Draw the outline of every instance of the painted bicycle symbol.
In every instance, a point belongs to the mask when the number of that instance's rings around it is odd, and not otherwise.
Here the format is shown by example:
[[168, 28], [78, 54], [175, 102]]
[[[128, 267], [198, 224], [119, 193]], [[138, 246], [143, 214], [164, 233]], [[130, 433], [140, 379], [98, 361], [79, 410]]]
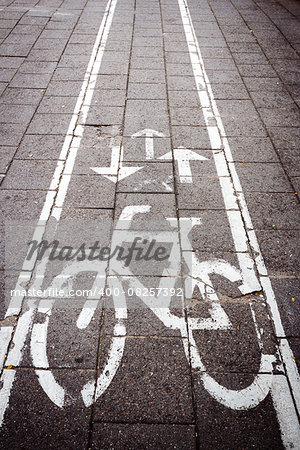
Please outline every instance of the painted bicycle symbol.
[[[239, 283], [239, 289], [242, 294], [257, 289], [257, 280], [250, 254], [245, 269], [238, 269], [224, 260], [216, 259], [200, 262], [192, 249], [187, 236], [194, 226], [200, 223], [200, 219], [184, 218], [180, 220], [180, 232], [183, 257], [188, 268], [188, 274], [184, 279], [186, 298], [191, 298], [196, 285], [202, 297], [210, 300], [210, 318], [199, 318], [179, 316], [171, 312], [170, 304], [172, 299], [172, 295], [156, 296], [139, 295], [140, 299], [166, 327], [179, 331], [182, 338], [184, 352], [193, 369], [197, 369], [202, 383], [207, 392], [216, 400], [227, 407], [238, 410], [252, 408], [258, 405], [270, 391], [272, 380], [272, 363], [277, 360], [274, 355], [264, 353], [263, 343], [259, 334], [257, 334], [261, 351], [261, 358], [259, 372], [249, 386], [241, 390], [229, 389], [216, 381], [208, 372], [202, 361], [194, 336], [195, 332], [201, 330], [229, 330], [232, 325], [215, 291], [211, 278], [213, 274], [221, 275], [233, 283]], [[114, 329], [110, 347], [105, 365], [98, 377], [95, 390], [95, 380], [91, 380], [82, 387], [81, 394], [84, 404], [88, 407], [108, 389], [114, 378], [122, 361], [126, 342], [126, 323], [128, 316], [128, 307], [121, 280], [125, 279], [135, 292], [142, 292], [145, 287], [126, 266], [126, 273], [122, 261], [113, 260], [111, 264], [111, 275], [107, 281], [112, 293], [118, 290], [119, 296], [113, 296], [114, 314]], [[64, 388], [58, 383], [49, 367], [47, 355], [47, 336], [52, 307], [56, 301], [52, 299], [46, 308], [41, 304], [38, 308], [39, 313], [44, 313], [45, 320], [41, 323], [35, 323], [32, 328], [31, 343], [31, 353], [33, 364], [41, 386], [53, 403], [62, 408], [65, 403], [66, 393]], [[180, 273], [180, 263], [181, 259], [179, 243], [173, 230], [177, 228], [177, 219], [167, 218], [171, 231], [148, 232], [158, 240], [156, 241], [173, 243], [170, 255], [170, 265], [162, 274], [159, 285], [160, 289], [174, 287], [177, 277], [168, 275]], [[92, 261], [70, 263], [53, 281], [52, 287], [60, 289], [67, 283], [72, 286], [74, 276], [83, 271], [92, 271], [97, 273], [93, 285], [104, 289], [106, 262]], [[130, 225], [135, 215], [150, 212], [150, 205], [127, 206], [123, 211], [113, 233], [113, 241], [120, 242], [125, 231], [127, 236], [134, 238], [137, 232], [130, 229]], [[102, 298], [86, 300], [77, 321], [77, 328], [82, 329], [87, 328]], [[251, 312], [255, 321], [254, 311]], [[41, 270], [45, 269], [41, 263]]]

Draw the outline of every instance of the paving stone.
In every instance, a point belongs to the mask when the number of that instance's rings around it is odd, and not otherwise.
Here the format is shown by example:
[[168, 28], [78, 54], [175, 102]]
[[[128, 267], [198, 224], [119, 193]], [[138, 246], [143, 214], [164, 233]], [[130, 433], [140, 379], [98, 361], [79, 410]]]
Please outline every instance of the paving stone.
[[252, 100], [257, 108], [282, 108], [289, 107], [294, 105], [294, 101], [290, 95], [286, 92], [269, 92], [265, 93], [259, 92], [251, 92], [251, 96]]
[[1, 95], [0, 104], [13, 105], [37, 105], [40, 101], [43, 95], [40, 89], [28, 89], [10, 88], [8, 87], [5, 92]]
[[132, 69], [130, 70], [129, 81], [132, 83], [156, 83], [160, 84], [165, 83], [165, 72], [162, 70], [157, 69], [153, 70], [149, 69], [145, 70], [141, 69]]
[[[5, 416], [5, 419], [1, 435], [1, 443], [7, 442], [12, 447], [18, 446], [21, 441], [24, 447], [31, 445], [32, 441], [37, 439], [37, 429], [44, 430], [38, 437], [39, 445], [49, 447], [63, 447], [67, 441], [75, 448], [86, 447], [88, 440], [88, 436], [90, 416], [90, 408], [86, 408], [83, 403], [79, 392], [86, 383], [95, 377], [95, 371], [71, 370], [53, 370], [54, 377], [67, 389], [66, 398], [66, 407], [62, 409], [53, 404], [39, 385], [37, 376], [33, 369], [18, 369], [11, 396], [9, 409]], [[24, 405], [26, 412], [20, 415], [20, 405]], [[34, 422], [35, 426], [31, 427]], [[68, 419], [72, 416], [72, 420]], [[10, 432], [13, 428], [14, 432]]]
[[[152, 129], [164, 134], [165, 136], [169, 136], [170, 132], [168, 116], [165, 114], [160, 115], [158, 114], [154, 114], [153, 110], [141, 112], [140, 116], [136, 115], [137, 111], [132, 110], [135, 115], [129, 115], [128, 112], [125, 116], [124, 131], [123, 136], [130, 137], [137, 132], [141, 131], [147, 128]], [[135, 100], [131, 100], [132, 102]]]
[[274, 78], [276, 77], [271, 78], [263, 77], [265, 78], [245, 77], [243, 79], [249, 91], [254, 91], [273, 92], [273, 91], [277, 92], [281, 92], [283, 89], [283, 85], [279, 78]]
[[257, 77], [273, 77], [271, 76], [277, 77], [276, 73], [271, 66], [266, 64], [264, 65], [243, 64], [239, 64], [238, 68], [242, 76], [259, 78]]
[[122, 90], [126, 89], [127, 77], [126, 75], [100, 75], [97, 77], [96, 88], [97, 89], [118, 89]]
[[280, 107], [281, 108], [259, 108], [259, 114], [261, 115], [262, 119], [267, 127], [286, 126], [297, 126], [299, 122], [299, 109], [295, 106], [290, 105], [284, 108]]
[[299, 273], [299, 252], [297, 243], [298, 241], [298, 231], [288, 230], [277, 230], [272, 231], [257, 231], [258, 240], [269, 275], [274, 276], [297, 276]]
[[63, 50], [59, 49], [44, 50], [40, 49], [32, 49], [29, 54], [27, 58], [27, 61], [41, 61], [58, 62], [60, 59]]
[[39, 106], [36, 113], [47, 114], [72, 114], [74, 110], [75, 104], [76, 106], [77, 97], [44, 96], [44, 97]]
[[153, 222], [164, 223], [166, 217], [176, 217], [175, 194], [159, 194], [123, 193], [125, 194], [118, 193], [116, 197], [116, 208], [115, 217], [118, 219], [124, 208], [129, 205], [150, 205], [149, 212], [145, 213], [138, 213], [133, 219], [132, 223], [137, 227], [139, 226], [144, 227], [146, 222]]
[[22, 124], [15, 123], [11, 124], [6, 124], [2, 123], [1, 125], [0, 123], [0, 139], [1, 145], [6, 146], [17, 146], [20, 142], [25, 131], [27, 127], [27, 124], [22, 123]]
[[250, 98], [248, 93], [245, 87], [242, 83], [214, 83], [211, 85], [215, 100], [246, 100]]
[[96, 423], [93, 427], [93, 435], [92, 448], [106, 448], [111, 445], [116, 449], [130, 448], [146, 446], [149, 449], [153, 449], [162, 448], [160, 449], [174, 448], [178, 446], [182, 449], [196, 449], [196, 443], [195, 430], [193, 425], [180, 425], [130, 424]]
[[178, 204], [179, 209], [193, 209], [197, 210], [206, 209], [224, 209], [224, 205], [223, 200], [220, 195], [220, 188], [219, 181], [217, 177], [207, 177], [203, 178], [197, 177], [199, 178], [194, 178], [192, 184], [176, 183], [177, 194]]
[[262, 230], [280, 229], [289, 230], [294, 230], [300, 227], [299, 223], [300, 213], [297, 200], [294, 193], [287, 194], [283, 193], [261, 193], [257, 194], [253, 193], [246, 193], [246, 198], [254, 226], [254, 228]]
[[10, 106], [6, 105], [0, 105], [0, 120], [2, 123], [15, 124], [28, 124], [30, 121], [35, 111], [35, 107], [30, 105], [22, 105], [21, 109], [19, 105]]
[[267, 58], [266, 58], [262, 52], [258, 53], [234, 53], [233, 51], [232, 55], [234, 59], [237, 64], [267, 64], [268, 62]]
[[104, 106], [109, 107], [107, 106], [116, 107], [124, 107], [125, 105], [126, 90], [117, 90], [109, 89], [107, 90], [98, 90], [94, 91], [92, 99], [92, 105], [98, 105], [99, 107]]
[[[193, 419], [192, 402], [188, 364], [185, 357], [181, 339], [169, 339], [165, 338], [157, 339], [149, 338], [145, 339], [133, 338], [127, 338], [126, 342], [125, 353], [122, 360], [122, 364], [114, 378], [113, 383], [110, 387], [98, 400], [95, 406], [94, 420], [126, 422], [131, 421], [158, 423], [192, 423]], [[109, 343], [109, 339], [105, 339], [100, 357], [102, 361], [102, 370], [105, 363], [105, 358]], [[111, 404], [115, 405], [113, 410]]]
[[232, 101], [218, 100], [218, 108], [221, 115], [226, 133], [229, 136], [256, 136], [267, 137], [266, 132], [255, 109], [250, 101], [242, 100]]
[[[200, 106], [196, 108], [182, 108], [184, 107], [176, 108], [171, 108], [170, 112], [172, 125], [180, 125], [201, 126], [205, 126], [205, 121]], [[212, 120], [211, 125], [216, 124]]]
[[[172, 163], [165, 162], [159, 163], [153, 162], [151, 163], [143, 163], [142, 169], [136, 172], [132, 175], [119, 181], [117, 188], [117, 192], [130, 192], [153, 193], [155, 192], [159, 193], [172, 192], [174, 191], [173, 174], [173, 168]], [[128, 163], [126, 167], [136, 166], [132, 163]]]
[[6, 44], [2, 43], [0, 46], [0, 56], [10, 56], [12, 55], [20, 57], [27, 57], [31, 49], [31, 44], [25, 44], [21, 43], [15, 44]]
[[[235, 165], [241, 180], [242, 186], [245, 192], [249, 191], [254, 192], [294, 192], [280, 164], [274, 163], [236, 163]], [[267, 170], [268, 177], [265, 176]]]
[[234, 251], [234, 247], [230, 228], [227, 216], [226, 215], [226, 211], [214, 210], [199, 210], [201, 211], [180, 209], [179, 214], [179, 218], [199, 218], [202, 224], [194, 226], [187, 236], [193, 249], [197, 251]]
[[300, 166], [300, 155], [292, 149], [286, 149], [282, 150], [278, 150], [280, 158], [285, 169], [289, 175], [290, 176], [299, 176], [300, 174], [299, 168]]
[[31, 61], [29, 62], [25, 60], [18, 71], [18, 73], [42, 74], [52, 74], [56, 67], [56, 63], [55, 62], [43, 61], [36, 61], [38, 62]]
[[78, 81], [74, 81], [70, 82], [66, 81], [54, 81], [49, 84], [47, 89], [46, 94], [50, 96], [78, 96], [81, 88], [82, 82]]
[[12, 160], [16, 151], [16, 147], [2, 147], [1, 145], [0, 150], [0, 173], [5, 173], [8, 167], [8, 166]]
[[[121, 124], [123, 120], [124, 111], [124, 107], [120, 107], [106, 106], [101, 107], [97, 105], [98, 106], [90, 106], [89, 111], [86, 121], [87, 125], [107, 126], [108, 125]], [[81, 115], [81, 120], [83, 120], [82, 117]]]
[[[148, 68], [153, 70], [155, 69], [159, 69], [163, 70], [164, 68], [164, 61], [159, 57], [148, 57], [148, 55], [146, 56], [132, 56], [131, 63], [131, 68], [134, 69], [144, 69]], [[133, 49], [133, 53], [137, 50]], [[153, 50], [152, 48], [151, 51]]]
[[300, 307], [299, 299], [300, 295], [300, 278], [280, 278], [272, 277], [271, 281], [275, 296], [279, 309], [281, 318], [286, 336], [291, 337], [300, 337], [300, 326], [297, 317], [299, 317]]
[[[128, 137], [124, 137], [122, 142], [124, 147], [124, 161], [145, 161], [149, 162], [146, 157], [145, 136], [133, 138]], [[157, 159], [169, 152], [171, 152], [171, 144], [169, 138], [159, 137], [154, 136], [153, 141], [153, 145], [154, 149], [155, 159]]]
[[64, 135], [25, 135], [20, 145], [16, 154], [16, 159], [20, 159], [22, 160], [29, 159], [33, 159], [40, 160], [38, 159], [52, 160], [56, 161], [59, 157], [62, 147], [64, 140]]
[[275, 151], [269, 138], [251, 137], [229, 137], [228, 140], [231, 150], [234, 162], [279, 162], [278, 158]]
[[[224, 448], [241, 445], [245, 447], [252, 446], [271, 447], [275, 445], [278, 449], [283, 449], [280, 433], [278, 429], [277, 418], [275, 413], [270, 395], [254, 409], [236, 411], [221, 405], [208, 394], [203, 388], [199, 374], [194, 374], [194, 386], [197, 405], [197, 419], [199, 438], [203, 448]], [[228, 388], [233, 389], [242, 389], [250, 385], [253, 381], [254, 376], [250, 374], [224, 374], [218, 381]], [[232, 423], [236, 423], [234, 433], [232, 431]], [[215, 374], [210, 374], [216, 378]]]
[[114, 208], [114, 199], [115, 185], [110, 181], [99, 175], [74, 175], [71, 180], [66, 198], [65, 200], [66, 204], [72, 207], [97, 208]]
[[50, 184], [51, 179], [49, 176], [49, 172], [52, 178], [56, 165], [55, 161], [45, 161], [37, 160], [33, 161], [29, 160], [17, 160], [13, 161], [2, 185], [4, 188], [11, 189], [37, 189], [35, 190], [44, 189], [48, 189]]
[[16, 69], [9, 69], [3, 68], [1, 69], [0, 78], [0, 82], [9, 83], [12, 79], [13, 78], [16, 71]]
[[[271, 322], [267, 314], [267, 306], [260, 300], [255, 300], [255, 296], [249, 296], [238, 299], [226, 299], [221, 297], [220, 302], [221, 307], [229, 319], [231, 326], [226, 330], [193, 330], [193, 336], [202, 362], [210, 374], [222, 374], [235, 373], [258, 373], [260, 368], [261, 360], [261, 348], [257, 339], [256, 331], [256, 327], [252, 317], [252, 312], [254, 312], [257, 324], [262, 332], [263, 338], [264, 354], [276, 355], [276, 342]], [[187, 302], [187, 316], [197, 318], [207, 318], [211, 317], [211, 302], [202, 300]]]
[[[78, 300], [73, 298], [63, 299], [57, 299], [54, 307], [52, 308], [47, 331], [47, 341], [52, 343], [47, 348], [47, 355], [50, 368], [57, 369], [95, 369], [97, 364], [98, 347], [100, 331], [101, 313], [102, 308], [100, 303], [94, 314], [88, 327], [80, 330], [77, 326], [77, 321], [82, 309], [77, 306], [81, 301], [83, 306], [86, 299], [82, 297]], [[32, 358], [30, 352], [30, 336], [27, 336], [26, 347], [20, 366], [29, 368], [33, 366]], [[33, 324], [45, 322], [45, 315], [37, 312], [34, 317]], [[76, 285], [78, 289], [86, 289], [86, 286], [80, 285], [80, 288]], [[38, 306], [38, 299], [34, 299], [36, 303]], [[26, 305], [23, 310], [26, 311]], [[46, 305], [47, 300], [44, 300]]]
[[35, 114], [30, 124], [28, 129], [28, 133], [33, 134], [56, 134], [58, 135], [67, 133], [68, 128], [72, 115], [63, 113], [58, 116], [54, 114]]
[[129, 83], [128, 90], [128, 99], [153, 99], [166, 100], [167, 98], [166, 89], [165, 85], [161, 84], [149, 83]]
[[271, 138], [276, 147], [282, 149], [295, 149], [297, 148], [297, 144], [299, 137], [299, 131], [297, 128], [293, 127], [271, 127], [268, 129]]
[[0, 57], [0, 65], [1, 69], [18, 69], [24, 60], [24, 58], [22, 58], [15, 56], [2, 56], [4, 57]]
[[132, 50], [132, 57], [133, 59], [141, 57], [143, 58], [144, 57], [147, 55], [148, 58], [162, 58], [163, 56], [163, 52], [162, 47], [156, 47], [148, 48], [146, 52], [146, 50], [145, 47], [134, 47]]
[[183, 147], [181, 146], [188, 148], [207, 149], [211, 147], [210, 141], [208, 136], [207, 127], [195, 126], [191, 127], [185, 126], [176, 126], [172, 126], [173, 142], [174, 148]]

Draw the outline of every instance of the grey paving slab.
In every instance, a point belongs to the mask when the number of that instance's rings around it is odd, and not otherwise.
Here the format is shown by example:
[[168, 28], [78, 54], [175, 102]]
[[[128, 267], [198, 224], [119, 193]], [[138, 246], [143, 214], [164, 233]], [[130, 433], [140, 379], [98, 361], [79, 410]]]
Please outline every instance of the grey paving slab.
[[49, 173], [52, 175], [56, 166], [56, 161], [26, 160], [15, 160], [11, 165], [7, 175], [2, 185], [5, 189], [18, 189], [31, 190], [48, 189], [50, 184]]
[[269, 138], [246, 137], [229, 137], [228, 139], [233, 157], [233, 160], [237, 162], [279, 162], [278, 157]]
[[[84, 329], [80, 330], [77, 325], [77, 320], [82, 310], [85, 300], [82, 296], [79, 300], [74, 298], [56, 300], [57, 305], [52, 308], [51, 316], [48, 327], [47, 334], [48, 340], [51, 344], [47, 350], [47, 355], [50, 368], [57, 369], [95, 369], [97, 365], [97, 361], [100, 330], [102, 312], [101, 301], [95, 312], [88, 327]], [[20, 367], [33, 367], [32, 358], [30, 352], [30, 336], [28, 335], [26, 344], [27, 350], [24, 352]], [[36, 312], [33, 323], [43, 323], [46, 315]], [[26, 309], [26, 303], [25, 301], [24, 312]], [[78, 307], [81, 302], [82, 307]], [[34, 299], [38, 303], [38, 299]]]
[[268, 272], [272, 276], [297, 276], [299, 273], [299, 249], [297, 244], [299, 232], [291, 230], [275, 230], [273, 231], [258, 231], [257, 234], [258, 239], [264, 258]]
[[216, 177], [205, 177], [201, 178], [195, 178], [192, 184], [176, 182], [177, 197], [178, 201], [178, 205], [179, 209], [193, 209], [197, 210], [206, 209], [224, 209], [224, 204], [223, 199], [219, 196], [220, 190], [219, 179]]
[[88, 116], [86, 120], [87, 125], [106, 126], [108, 125], [121, 124], [123, 120], [124, 111], [124, 107], [120, 106], [112, 107], [114, 106], [100, 106], [96, 105], [90, 107]]
[[20, 123], [21, 124], [28, 124], [30, 121], [35, 111], [35, 107], [30, 105], [22, 105], [21, 109], [19, 105], [10, 106], [6, 105], [0, 105], [0, 119], [1, 123], [16, 124]]
[[[236, 168], [241, 178], [242, 186], [245, 192], [249, 191], [256, 192], [294, 192], [280, 164], [274, 163], [237, 163]], [[268, 172], [268, 178], [264, 176], [266, 169]]]
[[15, 105], [37, 105], [40, 101], [43, 96], [43, 90], [39, 89], [34, 89], [12, 88], [8, 87], [5, 92], [1, 95], [0, 100], [0, 104]]
[[95, 174], [96, 175], [74, 175], [71, 180], [69, 187], [68, 193], [65, 200], [68, 205], [72, 207], [97, 208], [114, 208], [114, 184], [109, 180], [105, 179], [105, 178]]
[[228, 136], [256, 136], [267, 137], [266, 132], [255, 109], [250, 101], [243, 100], [231, 101], [219, 100], [218, 105], [219, 111], [223, 119], [223, 123]]
[[64, 135], [25, 135], [20, 145], [16, 154], [16, 159], [20, 159], [22, 160], [29, 159], [33, 159], [40, 160], [38, 159], [51, 160], [57, 160], [61, 151], [64, 140]]
[[[224, 448], [242, 445], [246, 447], [250, 445], [254, 446], [269, 447], [275, 446], [282, 449], [281, 437], [278, 429], [277, 420], [270, 395], [256, 408], [244, 411], [239, 411], [229, 410], [214, 400], [209, 395], [203, 388], [199, 375], [195, 373], [194, 378], [194, 384], [197, 406], [197, 421], [200, 444], [201, 448]], [[227, 387], [233, 389], [242, 389], [253, 382], [253, 375], [229, 374], [224, 374], [217, 380]], [[232, 426], [233, 421], [236, 425], [233, 433]], [[212, 375], [216, 378], [216, 374]]]
[[0, 150], [0, 173], [5, 173], [8, 167], [8, 166], [12, 160], [16, 151], [16, 147], [2, 147], [1, 145]]
[[201, 148], [205, 149], [210, 148], [210, 143], [207, 130], [207, 127], [195, 126], [191, 127], [185, 126], [178, 126], [172, 125], [173, 144], [175, 148], [181, 147], [201, 149]]
[[58, 116], [54, 114], [35, 114], [28, 128], [28, 133], [33, 134], [66, 134], [72, 115], [63, 113]]
[[299, 224], [300, 214], [297, 199], [294, 193], [246, 193], [246, 198], [248, 206], [251, 212], [252, 220], [255, 228], [262, 230], [276, 230], [280, 229], [285, 230], [294, 230], [299, 228]]
[[[184, 354], [181, 339], [127, 338], [125, 352], [122, 366], [116, 375], [110, 389], [97, 401], [94, 411], [94, 420], [98, 421], [123, 422], [133, 421], [153, 423], [173, 423], [184, 424], [193, 422], [192, 395], [188, 370], [188, 364]], [[110, 339], [106, 338], [103, 342], [100, 358], [102, 369], [105, 362], [105, 358]], [[115, 408], [110, 408], [113, 403]]]
[[[159, 193], [168, 193], [174, 191], [173, 170], [173, 166], [171, 162], [165, 162], [159, 163], [155, 162], [149, 163], [143, 162], [142, 168], [134, 174], [129, 177], [123, 179], [118, 182], [117, 192], [129, 192], [152, 193], [156, 192]], [[137, 167], [132, 163], [128, 163], [125, 167]]]
[[195, 427], [192, 425], [171, 425], [139, 424], [95, 423], [93, 427], [93, 433], [92, 448], [99, 449], [112, 445], [116, 449], [141, 447], [145, 446], [150, 449], [154, 449], [158, 448], [165, 449], [180, 446], [181, 449], [196, 449], [196, 438]]
[[46, 88], [51, 78], [52, 73], [44, 74], [29, 74], [17, 73], [14, 77], [10, 84], [10, 87], [27, 88], [36, 88], [41, 89]]
[[[124, 161], [147, 161], [149, 163], [146, 156], [146, 147], [145, 136], [132, 138], [130, 137], [124, 137], [122, 141], [124, 148]], [[171, 152], [171, 145], [170, 138], [160, 137], [153, 136], [153, 145], [155, 157], [156, 160], [167, 153]]]
[[[261, 348], [257, 339], [255, 325], [252, 319], [252, 311], [254, 312], [258, 325], [263, 332], [264, 340], [264, 353], [269, 354], [276, 355], [276, 341], [273, 332], [272, 325], [266, 314], [266, 306], [259, 297], [253, 296], [247, 296], [240, 299], [226, 299], [221, 297], [220, 304], [222, 309], [227, 316], [231, 324], [230, 328], [225, 331], [217, 330], [194, 330], [193, 334], [202, 362], [209, 372], [214, 374], [243, 373], [258, 373], [260, 369], [261, 357]], [[187, 313], [188, 317], [196, 317], [205, 318], [210, 317], [211, 302], [200, 300], [191, 302], [187, 301]]]
[[296, 149], [299, 135], [299, 130], [295, 127], [270, 127], [269, 126], [268, 131], [273, 142], [276, 147], [282, 149]]
[[[39, 385], [36, 374], [33, 369], [18, 369], [11, 398], [11, 407], [6, 415], [1, 437], [1, 443], [8, 442], [11, 447], [19, 446], [21, 441], [24, 447], [32, 445], [32, 441], [37, 439], [37, 430], [43, 430], [38, 438], [39, 445], [47, 447], [51, 446], [56, 447], [64, 447], [67, 440], [73, 448], [81, 448], [87, 446], [90, 416], [90, 409], [85, 407], [82, 401], [78, 395], [84, 384], [95, 376], [95, 371], [65, 370], [58, 370], [54, 371], [55, 377], [68, 391], [66, 399], [68, 404], [64, 410], [51, 403], [49, 399]], [[25, 411], [20, 416], [20, 405], [24, 405]], [[72, 414], [72, 420], [68, 419]], [[26, 401], [23, 400], [26, 395]]]
[[19, 144], [25, 131], [27, 127], [27, 124], [21, 123], [22, 124], [15, 123], [7, 124], [1, 123], [0, 126], [0, 141], [3, 146], [15, 146]]
[[72, 114], [74, 110], [75, 104], [76, 106], [77, 97], [73, 97], [47, 96], [45, 95], [40, 104], [36, 112], [42, 114]]
[[300, 278], [287, 278], [275, 277], [271, 279], [271, 280], [274, 291], [278, 304], [281, 316], [283, 323], [286, 336], [291, 337], [300, 337], [300, 332], [299, 322], [296, 318], [299, 317], [299, 306], [300, 284]]
[[217, 100], [246, 100], [250, 98], [248, 93], [243, 83], [233, 83], [235, 84], [227, 83], [213, 83], [212, 85], [212, 89], [214, 94], [214, 98]]
[[179, 218], [195, 218], [200, 219], [201, 223], [199, 225], [195, 225], [189, 233], [188, 238], [194, 251], [234, 251], [234, 247], [230, 228], [228, 222], [227, 223], [226, 211], [212, 210], [198, 210], [200, 211], [180, 209], [179, 214]]

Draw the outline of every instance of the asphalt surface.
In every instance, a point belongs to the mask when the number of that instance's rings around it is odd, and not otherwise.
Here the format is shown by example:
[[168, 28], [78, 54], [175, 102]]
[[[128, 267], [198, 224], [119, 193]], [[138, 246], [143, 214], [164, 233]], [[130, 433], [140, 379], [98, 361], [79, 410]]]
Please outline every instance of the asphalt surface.
[[[0, 327], [0, 440], [2, 448], [108, 448], [299, 449], [300, 367], [299, 140], [300, 3], [293, 0], [58, 0], [0, 0], [0, 194], [1, 198]], [[28, 258], [29, 241], [42, 242], [58, 241], [55, 255], [48, 249], [40, 259], [36, 251]], [[123, 258], [98, 258], [104, 247], [123, 252]], [[136, 238], [137, 246], [127, 261], [125, 256]]]

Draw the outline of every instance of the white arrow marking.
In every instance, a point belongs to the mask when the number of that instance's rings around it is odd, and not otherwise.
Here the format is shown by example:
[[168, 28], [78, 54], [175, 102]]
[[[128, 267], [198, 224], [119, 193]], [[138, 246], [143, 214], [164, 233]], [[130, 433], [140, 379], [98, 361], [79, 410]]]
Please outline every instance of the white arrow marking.
[[145, 141], [146, 159], [154, 159], [154, 150], [153, 137], [155, 136], [160, 137], [164, 137], [166, 136], [162, 133], [152, 129], [144, 129], [140, 131], [139, 131], [132, 135], [132, 138], [139, 137], [145, 135]]
[[[179, 149], [174, 149], [174, 157], [178, 163], [178, 168], [180, 180], [181, 183], [192, 183], [192, 174], [190, 165], [190, 161], [195, 160], [208, 160], [206, 158], [194, 152], [194, 151], [182, 148], [177, 148]], [[160, 157], [160, 159], [168, 160], [172, 160], [172, 153], [168, 151], [168, 153]]]
[[115, 183], [119, 180], [119, 181], [134, 173], [143, 168], [144, 167], [123, 167], [123, 146], [121, 147], [120, 160], [120, 165], [119, 162], [119, 146], [113, 146], [112, 149], [111, 159], [111, 163], [110, 167], [91, 167], [92, 170], [99, 174], [104, 176], [108, 179]]

